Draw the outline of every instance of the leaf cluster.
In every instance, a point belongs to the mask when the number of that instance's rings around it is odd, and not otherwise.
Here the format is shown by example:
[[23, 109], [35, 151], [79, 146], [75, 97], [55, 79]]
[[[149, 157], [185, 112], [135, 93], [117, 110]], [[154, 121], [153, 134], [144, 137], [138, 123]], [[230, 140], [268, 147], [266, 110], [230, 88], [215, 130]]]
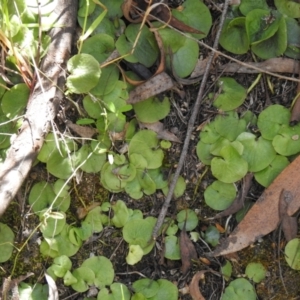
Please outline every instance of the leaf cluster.
[[289, 57], [297, 59], [300, 58], [299, 37], [300, 28], [298, 22], [294, 19], [300, 17], [300, 4], [293, 1], [285, 0], [275, 0], [276, 10], [269, 8], [266, 1], [242, 0], [240, 5], [235, 7], [228, 15], [223, 28], [220, 39], [221, 46], [228, 51], [237, 54], [245, 54], [249, 49], [260, 58], [267, 59], [284, 54]]
[[249, 111], [240, 116], [235, 111], [228, 111], [217, 116], [214, 121], [204, 126], [200, 134], [200, 140], [197, 145], [197, 154], [200, 160], [204, 163], [211, 166], [212, 175], [218, 179], [206, 189], [204, 195], [206, 203], [215, 210], [223, 210], [230, 206], [230, 205], [237, 195], [233, 184], [244, 177], [247, 172], [252, 172], [257, 182], [267, 188], [275, 178], [289, 163], [289, 158], [300, 152], [300, 145], [299, 141], [300, 131], [300, 125], [293, 126], [289, 125], [290, 111], [281, 105], [271, 105], [259, 114], [258, 118]]

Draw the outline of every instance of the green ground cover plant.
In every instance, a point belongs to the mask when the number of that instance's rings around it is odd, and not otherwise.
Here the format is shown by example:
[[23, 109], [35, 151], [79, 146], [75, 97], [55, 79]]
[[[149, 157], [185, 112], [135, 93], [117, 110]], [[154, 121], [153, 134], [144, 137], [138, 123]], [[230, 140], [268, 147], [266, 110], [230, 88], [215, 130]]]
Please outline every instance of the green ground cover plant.
[[[56, 178], [54, 182], [41, 181], [33, 185], [28, 195], [28, 203], [39, 220], [38, 230], [41, 234], [40, 254], [52, 262], [46, 272], [55, 280], [60, 280], [75, 291], [83, 293], [93, 286], [98, 288], [97, 298], [90, 297], [85, 299], [117, 300], [122, 299], [143, 300], [178, 299], [178, 288], [171, 282], [164, 279], [154, 280], [147, 278], [134, 281], [131, 289], [119, 282], [114, 282], [115, 271], [110, 260], [103, 255], [86, 258], [77, 268], [73, 267], [71, 259], [91, 236], [110, 226], [120, 230], [120, 234], [128, 246], [127, 265], [135, 265], [154, 249], [155, 241], [149, 243], [157, 218], [149, 216], [145, 217], [141, 210], [131, 210], [122, 199], [111, 203], [106, 201], [86, 211], [86, 215], [75, 224], [67, 221], [71, 198], [70, 180], [77, 172], [97, 173], [102, 186], [111, 193], [126, 193], [131, 199], [139, 200], [160, 190], [166, 195], [173, 175], [165, 178], [167, 151], [173, 143], [159, 139], [156, 133], [148, 129], [138, 129], [137, 123], [155, 123], [165, 118], [171, 111], [170, 97], [164, 96], [162, 100], [155, 96], [133, 105], [126, 103], [130, 92], [134, 87], [123, 79], [127, 77], [141, 80], [138, 76], [122, 71], [115, 62], [106, 63], [113, 50], [117, 50], [128, 63], [140, 63], [152, 70], [161, 53], [153, 29], [145, 25], [124, 23], [121, 7], [124, 0], [81, 1], [78, 13], [78, 19], [82, 32], [77, 44], [79, 52], [67, 62], [68, 75], [65, 96], [73, 105], [78, 97], [82, 97], [82, 108], [76, 106], [76, 126], [90, 126], [95, 130], [92, 136], [75, 138], [59, 132], [51, 132], [47, 136], [36, 163], [43, 163], [48, 173]], [[300, 151], [300, 125], [289, 126], [290, 110], [280, 105], [271, 105], [257, 116], [249, 111], [242, 113], [237, 112], [247, 97], [247, 89], [231, 77], [220, 77], [217, 82], [219, 91], [207, 97], [220, 112], [216, 118], [204, 126], [200, 133], [196, 151], [200, 161], [209, 166], [213, 175], [216, 179], [204, 192], [205, 203], [215, 210], [222, 211], [229, 207], [236, 196], [235, 184], [251, 171], [257, 182], [266, 188]], [[6, 81], [0, 78], [0, 150], [1, 163], [5, 160], [6, 151], [10, 144], [10, 136], [17, 133], [30, 91], [33, 70], [45, 54], [50, 43], [46, 31], [56, 26], [51, 14], [54, 8], [53, 1], [41, 1], [38, 8], [23, 0], [3, 1], [0, 18], [0, 40], [9, 47], [4, 66], [13, 70]], [[253, 1], [243, 0], [240, 5], [231, 9], [221, 34], [220, 45], [226, 50], [235, 54], [243, 54], [250, 51], [258, 58], [265, 59], [283, 55], [299, 60], [299, 25], [296, 19], [300, 17], [300, 5], [292, 1], [275, 0], [276, 9], [270, 9], [265, 1]], [[166, 70], [181, 78], [188, 77], [195, 68], [201, 49], [193, 38], [202, 39], [209, 33], [212, 25], [212, 18], [208, 7], [201, 1], [185, 0], [182, 11], [172, 10], [173, 15], [186, 24], [205, 33], [201, 34], [193, 33], [182, 35], [156, 21], [151, 24], [159, 31], [166, 55]], [[174, 219], [167, 218], [161, 231], [165, 236], [164, 258], [175, 261], [181, 259], [178, 233], [185, 228], [194, 242], [202, 239], [212, 247], [218, 245], [221, 235], [214, 223], [203, 230], [198, 230], [199, 218], [195, 211], [187, 208], [176, 212]], [[251, 282], [259, 283], [265, 278], [265, 267], [259, 263], [248, 263], [245, 272], [248, 279], [242, 278], [231, 280], [221, 299], [256, 299], [256, 292]], [[0, 263], [9, 260], [14, 250], [14, 233], [6, 224], [0, 223]], [[19, 283], [20, 299], [48, 299], [48, 285]], [[288, 243], [285, 250], [287, 264], [298, 271], [299, 240], [295, 239]], [[186, 188], [185, 179], [180, 176], [174, 194], [175, 198], [182, 197]], [[232, 267], [229, 262], [221, 270], [225, 279], [230, 280]], [[122, 152], [118, 146], [123, 143], [127, 145], [127, 151]], [[37, 29], [42, 23], [42, 33]]]

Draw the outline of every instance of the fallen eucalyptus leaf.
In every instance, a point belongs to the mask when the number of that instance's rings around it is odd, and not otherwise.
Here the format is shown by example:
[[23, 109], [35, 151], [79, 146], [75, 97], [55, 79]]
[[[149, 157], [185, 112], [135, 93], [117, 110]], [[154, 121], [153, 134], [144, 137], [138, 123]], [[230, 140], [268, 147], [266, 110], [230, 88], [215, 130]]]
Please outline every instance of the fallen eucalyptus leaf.
[[288, 199], [289, 204], [287, 208], [287, 215], [292, 216], [299, 210], [300, 204], [299, 194], [300, 192], [299, 178], [300, 160], [300, 156], [298, 156], [291, 164], [280, 173], [273, 182], [264, 192], [252, 207], [244, 218], [225, 241], [212, 252], [211, 255], [216, 256], [229, 254], [241, 250], [257, 240], [259, 238], [267, 234], [276, 229], [280, 222], [279, 209], [279, 203], [281, 194], [283, 189], [287, 192]]
[[129, 97], [127, 101], [128, 104], [134, 104], [149, 98], [165, 91], [171, 89], [174, 85], [173, 81], [172, 81], [171, 77], [164, 72], [161, 73], [151, 78], [144, 83], [143, 83], [130, 92]]

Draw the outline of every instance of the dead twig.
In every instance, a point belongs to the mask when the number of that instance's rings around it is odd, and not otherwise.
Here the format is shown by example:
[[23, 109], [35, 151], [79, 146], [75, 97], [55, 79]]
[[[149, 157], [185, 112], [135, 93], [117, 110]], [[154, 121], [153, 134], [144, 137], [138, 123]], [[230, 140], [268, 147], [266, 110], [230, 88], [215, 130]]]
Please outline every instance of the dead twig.
[[[181, 154], [177, 168], [172, 181], [170, 185], [168, 194], [166, 198], [163, 206], [158, 217], [157, 222], [155, 226], [152, 234], [152, 238], [155, 239], [157, 238], [158, 232], [162, 225], [165, 217], [173, 195], [174, 190], [186, 157], [188, 150], [188, 148], [195, 122], [197, 116], [201, 105], [205, 87], [209, 74], [210, 67], [212, 63], [215, 54], [214, 50], [210, 55], [207, 66], [205, 70], [194, 107], [192, 110], [192, 114], [189, 121], [186, 136]], [[226, 0], [224, 6], [220, 21], [220, 26], [218, 30], [214, 44], [212, 49], [216, 49], [218, 46], [219, 39], [224, 21], [227, 13], [228, 5], [229, 0]]]

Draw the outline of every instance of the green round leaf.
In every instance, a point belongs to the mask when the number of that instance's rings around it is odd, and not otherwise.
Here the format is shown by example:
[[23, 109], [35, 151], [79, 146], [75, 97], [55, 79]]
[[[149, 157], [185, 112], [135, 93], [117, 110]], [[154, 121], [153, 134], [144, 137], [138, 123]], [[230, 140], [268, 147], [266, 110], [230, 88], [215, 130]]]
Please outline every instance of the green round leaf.
[[153, 227], [150, 223], [143, 219], [131, 219], [124, 225], [123, 230], [123, 237], [125, 241], [131, 245], [138, 245], [142, 248], [146, 247], [148, 243], [151, 239]]
[[285, 168], [289, 165], [289, 160], [285, 157], [280, 155], [276, 155], [273, 161], [264, 169], [258, 172], [254, 173], [255, 180], [263, 186], [268, 187], [273, 181], [283, 170]]
[[89, 211], [85, 219], [82, 223], [83, 225], [83, 222], [86, 226], [88, 224], [92, 230], [93, 233], [98, 233], [102, 231], [103, 229], [102, 221], [101, 216], [101, 207], [98, 206], [93, 209]]
[[255, 9], [262, 9], [267, 10], [268, 8], [268, 6], [265, 0], [242, 0], [239, 6], [239, 10], [240, 10], [242, 14], [246, 16], [248, 13]]
[[287, 47], [287, 34], [286, 23], [284, 17], [279, 18], [279, 24], [278, 29], [273, 36], [265, 40], [257, 42], [252, 44], [251, 49], [257, 56], [263, 59], [267, 59], [275, 57], [283, 54], [285, 51]]
[[261, 9], [254, 9], [247, 14], [246, 19], [246, 30], [251, 44], [261, 42], [266, 40], [274, 36], [278, 29], [281, 18], [281, 15], [278, 13], [273, 11]]
[[246, 32], [245, 21], [245, 17], [240, 17], [232, 20], [229, 19], [225, 21], [221, 34], [220, 39], [220, 45], [226, 50], [232, 53], [237, 54], [242, 54], [246, 53], [249, 49], [249, 41], [248, 36]]
[[124, 34], [120, 36], [116, 43], [116, 47], [120, 54], [124, 55], [129, 53], [132, 49], [138, 34], [140, 34], [138, 41], [133, 54], [129, 56], [125, 56], [124, 59], [131, 62], [139, 62], [147, 67], [151, 67], [157, 59], [159, 53], [157, 44], [154, 36], [147, 26], [143, 26], [141, 31], [140, 28], [140, 24], [131, 24], [126, 27]]
[[220, 137], [220, 135], [215, 127], [215, 122], [211, 122], [213, 123], [209, 123], [204, 126], [200, 133], [200, 141], [206, 144], [212, 144], [216, 142]]
[[253, 263], [249, 263], [246, 268], [245, 273], [249, 279], [253, 280], [255, 283], [259, 283], [265, 279], [266, 274], [266, 270], [264, 266], [260, 263], [259, 263], [251, 262]]
[[242, 158], [248, 162], [248, 170], [251, 172], [257, 172], [262, 170], [268, 166], [274, 159], [276, 155], [276, 153], [270, 141], [267, 140], [261, 137], [257, 138], [253, 133], [244, 132], [237, 137], [237, 141], [241, 142], [243, 144], [244, 148], [242, 155]]
[[186, 209], [179, 212], [176, 217], [178, 223], [178, 227], [182, 230], [184, 226], [184, 222], [186, 224], [186, 228], [185, 226], [186, 231], [190, 231], [195, 229], [198, 224], [198, 217], [196, 213], [192, 210], [190, 209]]
[[123, 227], [125, 225], [129, 218], [129, 211], [124, 201], [120, 200], [117, 200], [117, 202], [111, 206], [112, 209], [114, 213], [113, 217], [111, 220], [116, 227], [119, 228]]
[[92, 56], [88, 54], [82, 53], [84, 54], [78, 54], [74, 56], [68, 61], [67, 65], [68, 71], [71, 73], [67, 79], [67, 86], [70, 93], [74, 93], [78, 94], [85, 93], [89, 92], [92, 88], [96, 86], [100, 77], [101, 72], [99, 64], [96, 59]]
[[129, 290], [126, 285], [123, 284], [118, 282], [115, 282], [110, 285], [110, 289], [115, 300], [119, 299], [126, 300], [130, 300], [130, 298], [131, 294], [130, 294]]
[[72, 283], [72, 288], [76, 291], [81, 293], [87, 291], [89, 287], [89, 285], [92, 285], [94, 281], [95, 277], [95, 275], [93, 271], [90, 268], [84, 267], [83, 266], [76, 269], [72, 272], [72, 274], [77, 280], [77, 282], [73, 284]]
[[291, 113], [288, 109], [280, 105], [271, 105], [262, 111], [258, 117], [257, 125], [260, 130], [262, 137], [268, 140], [273, 140], [283, 124], [288, 125]]
[[232, 273], [232, 267], [231, 263], [227, 260], [226, 259], [226, 263], [225, 265], [221, 267], [221, 271], [222, 275], [227, 282], [230, 278]]
[[206, 144], [201, 141], [201, 140], [197, 143], [196, 152], [198, 157], [200, 161], [206, 165], [210, 165], [213, 157], [211, 153], [210, 152], [212, 145], [210, 144]]
[[239, 119], [237, 113], [233, 111], [230, 111], [223, 114], [218, 115], [215, 119], [213, 123], [216, 131], [218, 134], [227, 139], [230, 141], [234, 141], [240, 133], [246, 131], [246, 121], [243, 119]]
[[236, 196], [236, 190], [233, 184], [229, 183], [225, 183], [217, 180], [207, 187], [204, 193], [204, 198], [207, 205], [215, 210], [224, 210], [229, 207], [232, 203]]
[[3, 112], [6, 116], [7, 117], [11, 119], [17, 116], [18, 115], [22, 115], [24, 112], [28, 99], [30, 91], [26, 84], [16, 84], [10, 89], [11, 90], [6, 92], [2, 98], [1, 107]]
[[278, 132], [278, 133], [274, 138], [272, 143], [274, 148], [277, 153], [284, 156], [288, 156], [296, 154], [300, 152], [300, 124], [296, 124], [298, 125], [292, 127], [288, 125], [282, 125], [282, 126]]
[[170, 105], [169, 98], [165, 97], [162, 101], [155, 97], [151, 97], [146, 100], [133, 105], [134, 110], [136, 114], [138, 120], [145, 123], [154, 123], [164, 118], [169, 114], [170, 110]]
[[147, 278], [143, 278], [143, 279], [138, 280], [133, 283], [133, 288], [136, 293], [140, 293], [144, 295], [147, 299], [155, 296], [157, 293], [159, 289], [159, 284], [155, 281]]
[[29, 203], [31, 206], [32, 210], [36, 213], [41, 211], [49, 207], [55, 197], [55, 193], [51, 187], [51, 185], [44, 181], [43, 181], [36, 183], [32, 188], [29, 195]]
[[300, 59], [300, 27], [298, 23], [295, 19], [287, 17], [285, 18], [287, 29], [287, 46], [288, 46], [284, 54], [289, 57], [296, 59]]
[[159, 289], [155, 297], [155, 300], [167, 300], [165, 299], [172, 300], [178, 300], [178, 290], [176, 286], [172, 283], [169, 281], [165, 279], [160, 279], [156, 282], [159, 284]]
[[199, 47], [197, 42], [191, 39], [187, 38], [186, 39], [184, 45], [177, 52], [173, 54], [173, 69], [176, 75], [182, 78], [186, 77], [191, 74], [195, 67], [199, 56]]
[[181, 258], [180, 253], [180, 251], [178, 239], [176, 236], [172, 235], [170, 236], [165, 237], [165, 248], [164, 257], [171, 260], [178, 260]]
[[100, 289], [104, 287], [112, 284], [114, 277], [114, 271], [113, 266], [110, 260], [107, 258], [103, 256], [95, 256], [87, 259], [82, 263], [82, 267], [88, 268], [93, 271], [94, 275], [95, 273], [94, 285]]
[[130, 245], [129, 248], [129, 252], [127, 256], [126, 255], [126, 260], [127, 264], [132, 265], [133, 265], [139, 262], [142, 258], [144, 254], [143, 250], [140, 245]]
[[[81, 53], [84, 53], [92, 55], [99, 63], [101, 63], [107, 59], [110, 54], [114, 49], [114, 41], [113, 37], [103, 33], [99, 34], [97, 34], [85, 40], [82, 46]], [[89, 4], [94, 4], [94, 1]]]
[[231, 144], [222, 148], [220, 152], [221, 158], [216, 157], [212, 159], [211, 163], [211, 167], [212, 173], [219, 181], [226, 183], [232, 183], [241, 179], [245, 176], [248, 170], [248, 163], [242, 158], [238, 152]]
[[292, 269], [296, 270], [300, 270], [300, 239], [296, 238], [291, 240], [287, 243], [287, 244], [285, 248], [285, 258], [288, 264]]
[[41, 223], [40, 229], [42, 233], [45, 238], [51, 238], [55, 236], [61, 232], [66, 224], [66, 215], [62, 212], [53, 212], [49, 213], [45, 213], [40, 215], [40, 219]]
[[[59, 277], [63, 277], [65, 274], [66, 271], [70, 270], [72, 266], [72, 262], [71, 261], [66, 255], [61, 255], [63, 256], [56, 257], [54, 260], [54, 265], [60, 268], [57, 268], [58, 271], [60, 269], [62, 272], [61, 272], [60, 276], [62, 273], [65, 273]], [[59, 276], [59, 275], [56, 274], [56, 276]], [[61, 270], [65, 270], [63, 271]]]
[[77, 240], [76, 244], [72, 243], [69, 238], [69, 234], [72, 229], [74, 229], [74, 227], [69, 225], [65, 225], [62, 230], [59, 234], [52, 238], [45, 238], [45, 243], [42, 242], [41, 247], [40, 245], [40, 250], [43, 255], [47, 257], [49, 256], [54, 258], [58, 256], [65, 255], [69, 257], [74, 255], [77, 252], [81, 246], [82, 242]]
[[142, 130], [137, 133], [134, 136], [131, 140], [129, 146], [129, 157], [134, 153], [142, 155], [146, 160], [147, 162], [147, 168], [150, 169], [154, 169], [158, 168], [162, 165], [162, 161], [164, 156], [163, 151], [160, 149], [156, 149], [158, 145], [158, 139], [155, 132], [148, 130]]
[[107, 161], [102, 168], [101, 171], [101, 184], [107, 189], [112, 192], [119, 192], [123, 190], [123, 189], [126, 185], [126, 181], [124, 181], [115, 174], [116, 170], [118, 170], [118, 166], [115, 164], [111, 164]]
[[86, 111], [90, 117], [96, 119], [100, 117], [103, 112], [103, 106], [102, 106], [100, 101], [96, 98], [91, 96], [92, 95], [86, 95], [83, 100], [83, 106]]
[[13, 232], [6, 224], [0, 223], [0, 233], [1, 231], [0, 238], [0, 263], [2, 263], [6, 261], [11, 257], [13, 249], [14, 237], [15, 237]]
[[[240, 106], [244, 101], [246, 97], [247, 93], [245, 88], [236, 82], [233, 78], [225, 77], [221, 77], [218, 81], [218, 85], [221, 90], [220, 94], [218, 95], [214, 101], [214, 106], [218, 108], [223, 111], [229, 111], [234, 109]], [[232, 40], [231, 43], [233, 43]]]
[[69, 286], [76, 283], [77, 281], [77, 280], [72, 274], [70, 271], [67, 271], [64, 276], [63, 279], [64, 285]]
[[243, 278], [240, 278], [233, 280], [225, 290], [225, 292], [222, 297], [221, 300], [242, 300], [240, 299], [247, 300], [255, 300], [256, 298], [256, 293], [254, 288], [251, 283], [247, 280]]
[[206, 230], [204, 236], [204, 240], [208, 243], [214, 247], [219, 244], [220, 234], [219, 232], [215, 226], [210, 225]]
[[102, 168], [107, 159], [106, 160], [106, 155], [105, 153], [99, 154], [97, 153], [98, 147], [93, 147], [93, 145], [90, 145], [86, 144], [81, 147], [79, 151], [76, 152], [77, 164], [82, 164], [80, 168], [81, 168], [82, 171], [89, 173], [95, 173], [100, 172]]
[[300, 16], [300, 3], [296, 2], [297, 1], [285, 0], [275, 0], [275, 6], [277, 7], [278, 11], [285, 15], [286, 15], [289, 17], [295, 18], [299, 18]]
[[[177, 198], [181, 197], [184, 193], [186, 189], [186, 184], [184, 178], [181, 176], [179, 176], [178, 180], [177, 180], [173, 195], [174, 195], [175, 198]], [[166, 195], [167, 195], [169, 191], [169, 187], [167, 184], [166, 186], [162, 188], [163, 193]], [[170, 178], [171, 181], [173, 177], [173, 174]]]
[[[0, 124], [1, 122], [0, 131], [0, 149], [4, 149], [8, 147], [10, 144], [10, 135], [8, 134], [11, 134], [15, 132], [13, 122], [7, 122], [10, 120], [3, 115], [0, 115]], [[6, 124], [3, 124], [4, 123]]]
[[99, 80], [97, 81], [96, 85], [91, 91], [92, 94], [98, 96], [103, 96], [108, 94], [112, 92], [116, 86], [119, 80], [119, 70], [116, 65], [112, 64], [101, 69], [101, 76]]

